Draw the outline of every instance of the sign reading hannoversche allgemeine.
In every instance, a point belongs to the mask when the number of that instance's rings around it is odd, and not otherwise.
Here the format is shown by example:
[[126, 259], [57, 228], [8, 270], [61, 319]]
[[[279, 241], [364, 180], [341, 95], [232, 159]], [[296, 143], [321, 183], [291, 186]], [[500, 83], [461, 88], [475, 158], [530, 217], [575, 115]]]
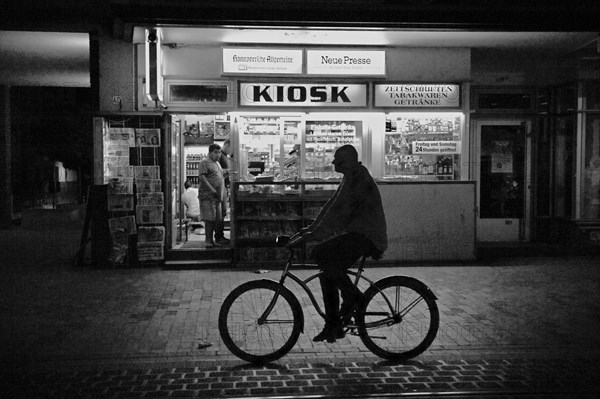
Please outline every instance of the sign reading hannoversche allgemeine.
[[265, 49], [223, 48], [223, 73], [228, 74], [301, 74], [303, 66], [303, 54], [302, 50], [296, 49]]

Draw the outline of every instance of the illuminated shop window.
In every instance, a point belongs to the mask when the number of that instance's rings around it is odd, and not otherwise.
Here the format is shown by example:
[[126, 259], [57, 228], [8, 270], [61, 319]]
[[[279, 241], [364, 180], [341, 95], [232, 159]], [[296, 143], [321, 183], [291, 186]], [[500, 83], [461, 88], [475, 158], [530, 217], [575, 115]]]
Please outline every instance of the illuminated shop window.
[[460, 164], [462, 125], [463, 115], [459, 113], [394, 113], [386, 115], [385, 154], [385, 164], [384, 177], [388, 179], [409, 180], [460, 180]]

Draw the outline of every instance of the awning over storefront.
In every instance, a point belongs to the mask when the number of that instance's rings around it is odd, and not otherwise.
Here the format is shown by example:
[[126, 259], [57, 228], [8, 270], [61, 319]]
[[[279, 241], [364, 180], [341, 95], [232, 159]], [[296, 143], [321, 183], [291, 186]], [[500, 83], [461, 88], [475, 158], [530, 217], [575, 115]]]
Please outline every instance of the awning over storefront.
[[47, 86], [70, 87], [90, 87], [90, 42], [88, 33], [40, 32], [16, 31], [0, 31], [0, 85], [19, 86]]

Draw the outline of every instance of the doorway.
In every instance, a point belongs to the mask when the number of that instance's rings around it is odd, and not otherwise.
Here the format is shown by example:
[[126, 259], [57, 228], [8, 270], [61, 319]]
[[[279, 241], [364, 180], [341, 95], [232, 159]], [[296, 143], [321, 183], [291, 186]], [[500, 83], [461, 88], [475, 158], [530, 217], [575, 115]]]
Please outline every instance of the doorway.
[[[171, 150], [172, 164], [172, 172], [171, 177], [173, 229], [171, 247], [175, 251], [199, 251], [214, 253], [220, 251], [231, 252], [229, 241], [230, 210], [228, 201], [224, 202], [224, 217], [221, 237], [214, 237], [218, 240], [222, 240], [219, 245], [206, 243], [206, 226], [200, 214], [200, 203], [198, 199], [198, 190], [200, 183], [200, 171], [203, 162], [208, 156], [210, 144], [218, 144], [222, 149], [225, 142], [230, 139], [231, 127], [231, 122], [228, 114], [172, 114], [171, 119], [171, 128], [172, 146]], [[223, 173], [226, 183], [229, 182], [229, 168], [224, 166]], [[228, 193], [228, 183], [225, 189]]]
[[532, 124], [527, 120], [488, 120], [476, 122], [475, 148], [477, 153], [475, 159], [474, 174], [478, 184], [478, 207], [477, 236], [478, 242], [512, 242], [529, 241], [531, 233], [530, 223], [531, 217], [530, 195], [531, 189], [531, 140], [528, 133]]

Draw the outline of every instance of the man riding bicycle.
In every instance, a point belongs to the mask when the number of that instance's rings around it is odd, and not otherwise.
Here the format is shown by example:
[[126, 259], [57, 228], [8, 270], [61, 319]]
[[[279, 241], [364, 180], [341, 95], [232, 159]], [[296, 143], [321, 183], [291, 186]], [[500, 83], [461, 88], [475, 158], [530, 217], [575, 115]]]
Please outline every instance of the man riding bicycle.
[[[312, 339], [316, 342], [325, 341], [331, 343], [344, 336], [343, 322], [348, 320], [354, 311], [361, 303], [363, 294], [356, 288], [345, 271], [365, 254], [378, 259], [387, 248], [387, 237], [385, 216], [378, 187], [366, 168], [358, 160], [358, 153], [352, 145], [344, 145], [335, 152], [333, 162], [335, 171], [344, 175], [342, 182], [311, 225], [302, 229], [293, 241], [300, 242], [313, 239], [319, 241], [312, 251], [312, 257], [323, 272], [320, 278], [327, 321], [323, 330]], [[340, 310], [338, 290], [340, 291], [343, 302]]]

